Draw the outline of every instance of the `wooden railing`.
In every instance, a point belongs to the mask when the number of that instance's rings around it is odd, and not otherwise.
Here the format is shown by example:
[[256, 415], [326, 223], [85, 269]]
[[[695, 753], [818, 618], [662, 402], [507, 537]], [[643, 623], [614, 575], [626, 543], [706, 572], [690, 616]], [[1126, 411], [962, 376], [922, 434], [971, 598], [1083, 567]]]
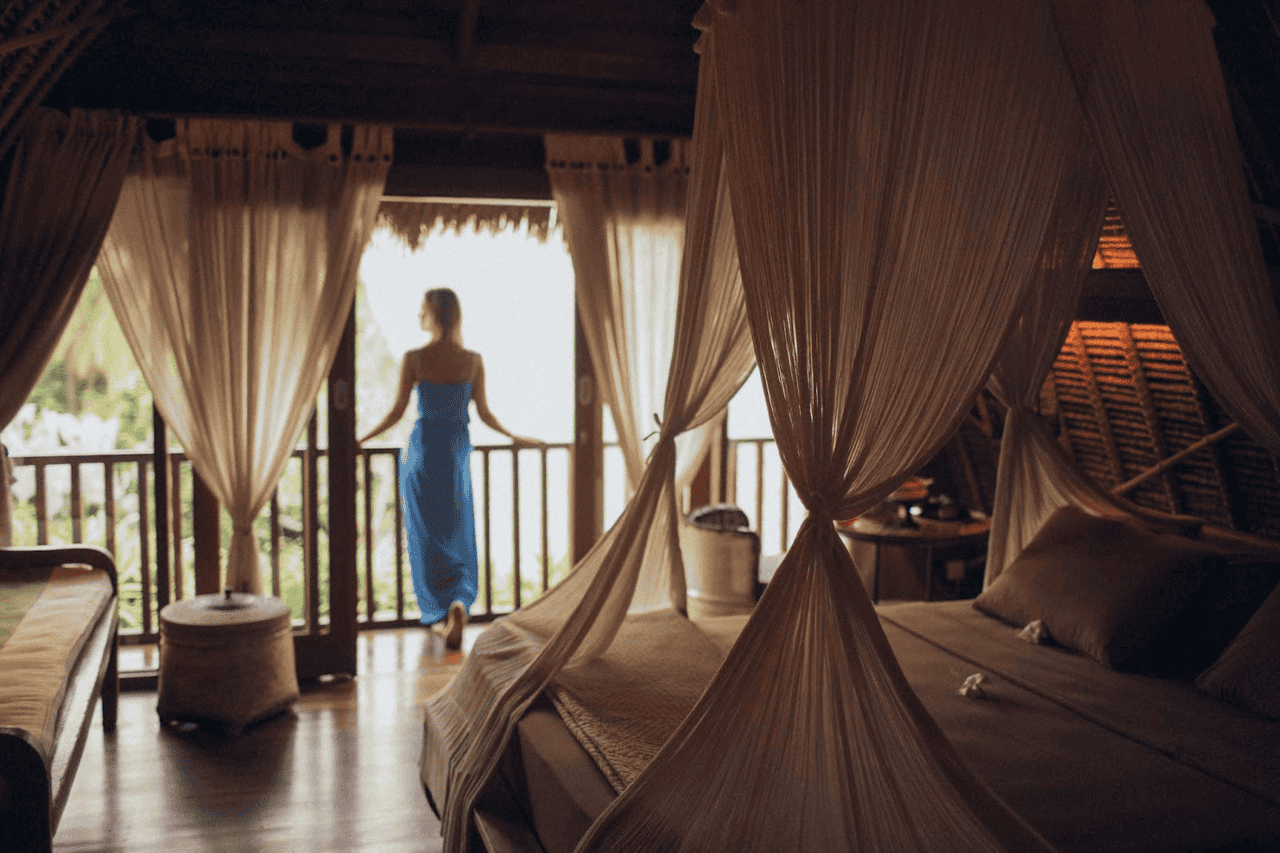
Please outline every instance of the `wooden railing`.
[[783, 468], [773, 438], [740, 438], [729, 440], [725, 464], [726, 482], [722, 501], [739, 505], [747, 514], [752, 526], [761, 537], [761, 549], [764, 554], [780, 553], [786, 549], [804, 511]]
[[[558, 581], [571, 568], [568, 550], [569, 444], [552, 444], [515, 451], [510, 445], [484, 445], [473, 448], [472, 465], [480, 575], [479, 595], [471, 618], [479, 622], [517, 609]], [[389, 531], [403, 531], [399, 479], [394, 475], [399, 450], [395, 448], [362, 448], [360, 462], [361, 600], [359, 609], [362, 627], [391, 627], [417, 623], [403, 535], [387, 535]], [[522, 471], [532, 459], [538, 503], [529, 522], [524, 520], [528, 490], [522, 487]], [[558, 540], [563, 539], [563, 554], [552, 554], [553, 514], [559, 516], [554, 525]], [[377, 541], [394, 542], [392, 554], [377, 554]], [[391, 483], [390, 493], [380, 497], [373, 494], [378, 483]], [[526, 532], [534, 531], [534, 560], [525, 559], [530, 549]], [[381, 459], [383, 471], [376, 470]]]
[[[100, 544], [116, 555], [121, 579], [122, 644], [153, 643], [158, 633], [157, 611], [170, 600], [180, 600], [194, 591], [191, 525], [191, 468], [184, 453], [170, 452], [167, 479], [171, 547], [162, 558], [156, 553], [153, 454], [138, 451], [13, 456], [19, 491], [32, 493], [28, 500], [15, 502], [15, 543], [20, 544]], [[480, 621], [517, 608], [558, 580], [568, 569], [568, 444], [554, 444], [516, 451], [509, 446], [478, 446], [473, 451], [481, 595], [473, 616]], [[256, 525], [264, 559], [264, 586], [290, 603], [296, 624], [327, 620], [327, 549], [318, 546], [327, 518], [319, 485], [324, 476], [324, 450], [295, 450], [290, 468]], [[403, 539], [396, 448], [361, 448], [358, 466], [360, 485], [358, 560], [361, 626], [371, 628], [416, 624], [417, 615]], [[528, 511], [529, 490], [520, 483], [530, 460], [533, 464], [537, 508]], [[562, 555], [553, 555], [552, 517], [565, 543]], [[502, 541], [495, 515], [509, 529], [509, 539]], [[160, 584], [156, 566], [163, 566], [168, 583]], [[531, 524], [536, 540], [532, 548], [527, 540]], [[224, 515], [223, 548], [230, 528]]]
[[[17, 490], [32, 493], [15, 511], [16, 544], [100, 544], [116, 555], [121, 572], [122, 643], [152, 643], [156, 640], [160, 607], [194, 593], [190, 463], [182, 452], [170, 452], [166, 484], [170, 533], [164, 559], [156, 554], [153, 454], [120, 451], [96, 453], [32, 455], [12, 458], [20, 483]], [[509, 445], [477, 446], [472, 456], [481, 590], [472, 616], [479, 622], [519, 608], [558, 581], [571, 568], [568, 550], [570, 444], [554, 444], [516, 451]], [[319, 487], [325, 475], [323, 449], [298, 450], [256, 527], [264, 558], [264, 586], [290, 603], [297, 624], [327, 620], [327, 549], [319, 546], [327, 516]], [[363, 447], [358, 458], [358, 561], [359, 619], [362, 628], [394, 627], [418, 623], [402, 529], [397, 447]], [[800, 509], [770, 439], [737, 439], [729, 442], [724, 500], [742, 505], [761, 534], [763, 552], [776, 553], [788, 546]], [[224, 517], [223, 548], [229, 535], [229, 524]]]

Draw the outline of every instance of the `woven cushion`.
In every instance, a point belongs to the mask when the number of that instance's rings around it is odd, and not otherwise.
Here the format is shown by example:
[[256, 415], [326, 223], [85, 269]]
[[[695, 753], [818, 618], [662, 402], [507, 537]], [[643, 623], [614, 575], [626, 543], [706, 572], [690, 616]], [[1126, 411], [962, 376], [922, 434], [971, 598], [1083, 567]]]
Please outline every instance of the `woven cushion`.
[[1197, 679], [1197, 686], [1211, 695], [1236, 704], [1273, 719], [1280, 720], [1280, 588], [1276, 588], [1216, 662]]
[[1207, 561], [1222, 559], [1218, 551], [1182, 537], [1153, 533], [1133, 521], [1095, 517], [1071, 506], [1054, 513], [1017, 559], [973, 603], [980, 610], [1020, 626], [1041, 619], [1050, 636], [1062, 646], [1076, 649], [1112, 668], [1125, 668], [1142, 657], [1170, 621], [1181, 615], [1203, 586]]

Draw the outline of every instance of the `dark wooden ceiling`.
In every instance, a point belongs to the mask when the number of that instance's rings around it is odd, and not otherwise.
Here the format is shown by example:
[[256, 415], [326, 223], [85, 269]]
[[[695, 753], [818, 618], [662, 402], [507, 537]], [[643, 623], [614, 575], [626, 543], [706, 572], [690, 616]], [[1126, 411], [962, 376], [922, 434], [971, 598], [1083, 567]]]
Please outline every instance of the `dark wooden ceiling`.
[[[194, 115], [274, 117], [305, 122], [380, 122], [397, 127], [393, 194], [493, 195], [546, 197], [541, 134], [547, 132], [686, 136], [691, 130], [698, 64], [691, 22], [702, 0], [208, 0], [113, 0], [114, 19], [63, 74], [46, 101], [54, 105], [121, 109], [149, 117]], [[1278, 0], [1206, 0], [1219, 24], [1215, 34], [1248, 168], [1271, 265], [1280, 266], [1280, 40]]]
[[55, 105], [121, 109], [152, 117], [196, 115], [273, 117], [308, 122], [377, 122], [397, 127], [397, 168], [392, 190], [454, 194], [482, 191], [475, 183], [477, 163], [498, 169], [490, 177], [516, 195], [546, 193], [542, 162], [541, 133], [551, 132], [687, 136], [691, 131], [698, 65], [691, 22], [701, 0], [426, 0], [229, 0], [128, 0], [115, 20], [63, 75], [48, 100]]
[[698, 67], [691, 21], [700, 0], [655, 2], [588, 2], [584, 0], [252, 0], [134, 0], [63, 77], [60, 92], [86, 106], [122, 108], [148, 115], [272, 116], [307, 121], [362, 121], [458, 131], [580, 131], [622, 133], [688, 134]]

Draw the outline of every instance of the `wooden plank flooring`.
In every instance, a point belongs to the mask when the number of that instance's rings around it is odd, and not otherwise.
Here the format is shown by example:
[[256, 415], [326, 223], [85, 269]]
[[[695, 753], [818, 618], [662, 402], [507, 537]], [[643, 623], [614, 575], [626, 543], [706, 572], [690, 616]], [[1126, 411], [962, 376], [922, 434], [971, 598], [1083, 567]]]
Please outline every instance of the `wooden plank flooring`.
[[[56, 852], [125, 851], [132, 853], [239, 851], [441, 851], [438, 823], [417, 780], [424, 702], [449, 683], [460, 667], [464, 652], [446, 652], [440, 638], [423, 629], [363, 632], [359, 639], [359, 678], [303, 685], [303, 696], [292, 712], [250, 727], [238, 737], [190, 726], [160, 726], [154, 692], [122, 694], [117, 733], [103, 737], [99, 709], [54, 845]], [[468, 649], [481, 627], [468, 627], [463, 647]]]

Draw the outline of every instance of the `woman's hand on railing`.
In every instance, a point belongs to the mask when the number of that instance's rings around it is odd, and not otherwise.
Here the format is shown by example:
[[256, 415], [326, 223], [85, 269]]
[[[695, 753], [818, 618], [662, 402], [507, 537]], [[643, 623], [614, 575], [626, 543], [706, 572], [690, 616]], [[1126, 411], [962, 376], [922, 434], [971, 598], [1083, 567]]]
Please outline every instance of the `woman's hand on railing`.
[[512, 435], [512, 444], [515, 449], [532, 448], [541, 448], [547, 446], [546, 442], [536, 439], [522, 436]]

